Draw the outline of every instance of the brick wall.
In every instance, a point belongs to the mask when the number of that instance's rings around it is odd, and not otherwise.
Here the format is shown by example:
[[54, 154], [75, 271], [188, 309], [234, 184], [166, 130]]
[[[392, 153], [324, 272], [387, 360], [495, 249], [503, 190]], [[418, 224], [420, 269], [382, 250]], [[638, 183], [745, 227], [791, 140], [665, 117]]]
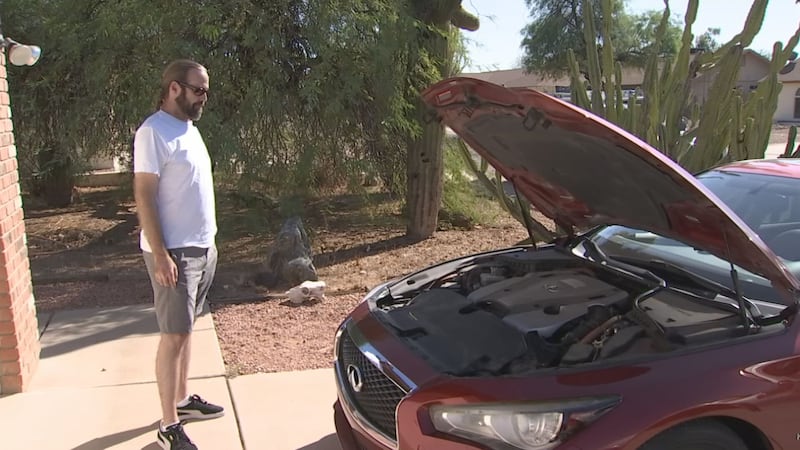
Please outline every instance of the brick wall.
[[0, 51], [0, 395], [22, 392], [28, 386], [37, 366], [40, 351], [37, 320], [32, 289], [30, 269], [28, 258], [17, 162], [6, 73], [6, 59], [4, 54]]

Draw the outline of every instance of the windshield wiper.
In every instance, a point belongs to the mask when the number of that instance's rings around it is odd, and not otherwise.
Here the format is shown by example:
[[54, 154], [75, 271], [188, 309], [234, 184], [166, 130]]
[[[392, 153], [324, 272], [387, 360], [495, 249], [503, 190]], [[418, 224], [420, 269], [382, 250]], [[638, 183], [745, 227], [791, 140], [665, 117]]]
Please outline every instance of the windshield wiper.
[[[737, 302], [741, 314], [743, 318], [745, 329], [749, 329], [752, 320], [756, 320], [751, 308], [756, 306], [747, 299], [740, 295], [740, 290], [738, 286], [738, 278], [734, 270], [732, 277], [733, 281], [736, 285], [735, 290], [722, 284], [699, 275], [679, 265], [658, 259], [648, 259], [625, 256], [614, 256], [614, 258], [620, 260], [636, 265], [650, 268], [686, 278], [699, 287], [715, 293], [723, 295]], [[749, 313], [750, 317], [746, 314]]]
[[653, 281], [662, 287], [666, 286], [665, 280], [652, 272], [637, 265], [627, 264], [615, 257], [611, 259], [594, 241], [585, 235], [579, 237], [579, 241], [582, 245], [586, 256], [587, 256], [597, 263], [611, 267], [631, 273], [643, 278], [647, 278]]
[[615, 255], [614, 259], [626, 262], [637, 266], [650, 268], [662, 271], [672, 275], [677, 275], [687, 278], [697, 286], [713, 292], [727, 296], [734, 300], [736, 297], [734, 290], [729, 287], [704, 277], [695, 273], [690, 270], [676, 264], [659, 259], [639, 258], [631, 256]]

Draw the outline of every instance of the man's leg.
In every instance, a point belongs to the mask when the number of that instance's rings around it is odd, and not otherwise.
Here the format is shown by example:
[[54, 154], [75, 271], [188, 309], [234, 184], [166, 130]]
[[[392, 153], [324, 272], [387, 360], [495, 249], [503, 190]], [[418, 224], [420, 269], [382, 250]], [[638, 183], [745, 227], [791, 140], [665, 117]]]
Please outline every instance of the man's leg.
[[182, 401], [188, 397], [188, 379], [189, 365], [191, 358], [192, 339], [190, 335], [183, 346], [178, 360], [179, 362], [176, 394], [174, 402], [176, 404]]
[[[191, 247], [176, 250], [177, 259], [182, 262], [179, 267], [182, 272], [183, 282], [186, 286], [189, 310], [193, 319], [202, 312], [205, 303], [206, 297], [215, 273], [216, 263], [216, 248], [204, 249]], [[182, 351], [180, 365], [180, 376], [176, 393], [178, 418], [182, 420], [197, 419], [210, 419], [224, 415], [224, 409], [219, 406], [209, 403], [197, 395], [188, 396], [187, 380], [191, 358], [191, 342], [187, 342]], [[182, 282], [179, 275], [179, 284]]]
[[193, 288], [196, 292], [196, 283], [187, 282], [185, 261], [181, 261], [182, 255], [171, 252], [178, 268], [178, 282], [175, 288], [161, 286], [154, 279], [154, 262], [152, 254], [144, 252], [144, 258], [150, 275], [154, 296], [154, 305], [158, 324], [161, 334], [156, 356], [156, 375], [162, 412], [162, 426], [168, 426], [179, 421], [175, 403], [180, 390], [186, 388], [183, 358], [184, 350], [191, 338], [194, 316], [194, 294], [189, 295]]
[[162, 414], [162, 418], [156, 437], [158, 445], [163, 449], [198, 450], [185, 433], [178, 416], [175, 400], [180, 385], [181, 371], [181, 356], [190, 339], [193, 321], [193, 312], [189, 307], [186, 294], [186, 283], [181, 283], [181, 267], [179, 263], [179, 280], [177, 288], [170, 288], [159, 285], [155, 280], [154, 271], [154, 262], [152, 254], [144, 251], [143, 255], [150, 276], [154, 297], [154, 304], [158, 325], [161, 333], [157, 351], [155, 369]]
[[[187, 273], [187, 282], [190, 292], [190, 304], [194, 313], [195, 317], [201, 314], [207, 300], [207, 296], [214, 279], [217, 262], [217, 254], [216, 247], [212, 247], [205, 252], [203, 256], [198, 257], [201, 264], [199, 267], [192, 267], [191, 273]], [[181, 373], [178, 386], [176, 403], [188, 398], [188, 375], [191, 358], [191, 337], [186, 344], [181, 356]], [[188, 281], [192, 277], [192, 282]], [[192, 292], [196, 292], [193, 296]]]
[[156, 376], [162, 412], [162, 427], [179, 422], [176, 407], [176, 399], [180, 392], [181, 384], [185, 392], [186, 386], [185, 381], [181, 382], [182, 370], [182, 355], [190, 340], [190, 334], [162, 333], [159, 344], [156, 357]]

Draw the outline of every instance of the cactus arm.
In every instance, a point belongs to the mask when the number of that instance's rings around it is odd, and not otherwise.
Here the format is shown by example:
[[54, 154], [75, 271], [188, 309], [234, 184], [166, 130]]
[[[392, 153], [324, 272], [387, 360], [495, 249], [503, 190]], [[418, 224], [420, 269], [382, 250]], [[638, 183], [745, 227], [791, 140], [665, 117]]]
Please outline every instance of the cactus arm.
[[[498, 172], [494, 171], [494, 179], [490, 178], [488, 174], [488, 165], [485, 159], [481, 158], [480, 170], [469, 148], [463, 140], [457, 139], [457, 146], [464, 160], [482, 185], [489, 191], [494, 193], [495, 197], [506, 211], [516, 220], [528, 226], [532, 229], [535, 238], [544, 240], [549, 242], [557, 236], [541, 224], [530, 217], [530, 206], [526, 207], [520, 208], [521, 199], [516, 201], [507, 195], [504, 188], [502, 175]], [[527, 202], [522, 202], [523, 206], [528, 205]]]
[[601, 38], [603, 43], [600, 62], [602, 69], [600, 75], [602, 80], [602, 91], [604, 95], [604, 116], [609, 120], [613, 122], [617, 122], [617, 110], [612, 104], [616, 89], [621, 89], [622, 82], [621, 78], [615, 78], [615, 68], [613, 40], [611, 38], [611, 28], [612, 22], [611, 17], [605, 15], [611, 10], [612, 5], [611, 0], [602, 0], [601, 10], [604, 16], [602, 21]]
[[571, 87], [571, 99], [573, 103], [585, 109], [591, 109], [591, 103], [588, 96], [584, 79], [580, 72], [579, 65], [574, 53], [570, 48], [567, 55], [570, 68], [571, 80], [570, 89]]
[[589, 81], [591, 88], [591, 110], [596, 114], [606, 117], [604, 103], [602, 96], [603, 87], [600, 62], [600, 59], [596, 50], [597, 46], [596, 38], [597, 34], [594, 24], [594, 12], [590, 1], [584, 1], [583, 6], [584, 37], [587, 47], [587, 70], [589, 77]]
[[[621, 64], [618, 62], [613, 65], [614, 79], [615, 81], [612, 86], [614, 90], [614, 104], [610, 106], [613, 107], [615, 111], [615, 118], [613, 121], [619, 124], [624, 128], [636, 134], [634, 127], [630, 120], [630, 114], [629, 107], [626, 109], [622, 88], [622, 69]], [[612, 98], [609, 95], [608, 98]]]
[[797, 128], [794, 124], [789, 129], [789, 133], [785, 150], [781, 157], [787, 158], [792, 157], [793, 151], [795, 147], [795, 143], [797, 134]]

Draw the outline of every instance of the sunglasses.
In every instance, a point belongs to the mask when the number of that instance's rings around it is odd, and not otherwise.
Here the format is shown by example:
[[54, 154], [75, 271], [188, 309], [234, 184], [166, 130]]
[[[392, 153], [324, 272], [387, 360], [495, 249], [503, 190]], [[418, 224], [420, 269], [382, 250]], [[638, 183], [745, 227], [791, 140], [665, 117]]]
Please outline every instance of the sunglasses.
[[209, 95], [209, 90], [206, 88], [196, 86], [177, 80], [175, 80], [178, 84], [186, 88], [187, 88], [191, 89], [193, 93], [197, 96]]

